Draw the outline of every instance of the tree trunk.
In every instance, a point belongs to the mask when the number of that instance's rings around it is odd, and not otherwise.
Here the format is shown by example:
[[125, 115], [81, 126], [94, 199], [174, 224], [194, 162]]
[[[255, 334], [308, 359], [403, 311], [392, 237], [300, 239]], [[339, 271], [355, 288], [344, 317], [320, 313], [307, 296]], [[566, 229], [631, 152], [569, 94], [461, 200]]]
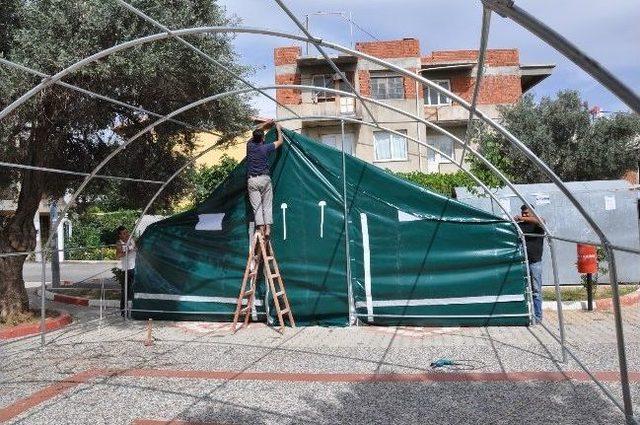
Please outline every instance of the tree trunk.
[[[24, 170], [22, 176], [16, 212], [5, 222], [4, 228], [0, 229], [0, 254], [26, 252], [34, 250], [36, 242], [36, 233], [34, 223], [34, 217], [37, 212], [44, 193], [45, 177], [42, 172]], [[23, 267], [27, 254], [14, 256], [0, 257], [0, 322], [4, 322], [9, 317], [17, 313], [24, 312], [29, 309], [29, 301], [23, 278]], [[47, 138], [46, 128], [40, 128], [36, 127], [32, 134], [28, 154], [28, 163], [41, 166], [45, 150], [37, 142], [47, 143]]]
[[[33, 221], [43, 194], [39, 188], [39, 178], [31, 172], [24, 172], [17, 208], [15, 214], [9, 218], [0, 236], [0, 254], [24, 252], [32, 251], [35, 247], [36, 239], [36, 231]], [[27, 255], [0, 257], [0, 322], [4, 321], [11, 315], [28, 310], [29, 306], [27, 294], [23, 278], [23, 266]]]

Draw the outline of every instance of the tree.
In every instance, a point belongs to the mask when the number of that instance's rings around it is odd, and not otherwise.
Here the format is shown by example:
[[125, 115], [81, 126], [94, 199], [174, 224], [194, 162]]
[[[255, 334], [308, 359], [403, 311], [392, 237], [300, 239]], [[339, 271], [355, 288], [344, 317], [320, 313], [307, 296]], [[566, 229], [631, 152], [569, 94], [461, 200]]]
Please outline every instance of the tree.
[[[636, 114], [618, 113], [602, 118], [592, 118], [587, 103], [582, 100], [577, 91], [560, 91], [555, 99], [544, 97], [536, 104], [532, 95], [526, 94], [516, 105], [500, 107], [500, 113], [505, 127], [545, 162], [565, 181], [578, 181], [620, 178], [625, 172], [638, 166], [640, 150], [640, 118]], [[501, 135], [486, 127], [476, 126], [473, 141], [479, 145], [479, 151], [516, 183], [535, 183], [548, 181], [547, 177]], [[472, 171], [484, 180], [488, 179], [489, 171], [479, 160], [469, 157]]]
[[[3, 161], [88, 172], [121, 143], [156, 119], [53, 84], [7, 116], [0, 126], [0, 157]], [[8, 59], [52, 75], [79, 59], [119, 43], [159, 31], [114, 2], [98, 0], [12, 0], [3, 3], [0, 20], [0, 53]], [[168, 39], [119, 52], [82, 68], [63, 79], [67, 82], [164, 115], [200, 98], [240, 87], [240, 83], [176, 41]], [[56, 199], [79, 184], [77, 178], [58, 174], [0, 168], [0, 191], [11, 187], [17, 191], [15, 212], [0, 225], [0, 254], [31, 251], [36, 246], [33, 219], [41, 199]], [[100, 172], [107, 174], [158, 180], [166, 180], [193, 151], [195, 143], [194, 132], [176, 123], [166, 122], [135, 142]], [[137, 0], [135, 4], [169, 27], [224, 26], [236, 23], [224, 15], [224, 10], [211, 0]], [[193, 109], [177, 117], [195, 127], [214, 129], [224, 134], [221, 144], [244, 132], [249, 125], [252, 112], [245, 97], [222, 99]], [[0, 321], [29, 307], [22, 275], [25, 256], [0, 257]], [[97, 180], [88, 186], [81, 203], [98, 202], [107, 194], [119, 196], [123, 207], [141, 208], [155, 191], [146, 184]], [[251, 69], [239, 65], [228, 35], [207, 35], [190, 41], [238, 73], [247, 75]], [[0, 70], [0, 110], [41, 80], [3, 66]], [[165, 191], [166, 195], [157, 203], [163, 208], [185, 193], [185, 179], [179, 178]]]
[[205, 200], [217, 185], [223, 181], [228, 175], [239, 163], [234, 159], [225, 154], [223, 154], [218, 164], [211, 166], [202, 165], [191, 172], [189, 179], [193, 185], [193, 203], [199, 203]]

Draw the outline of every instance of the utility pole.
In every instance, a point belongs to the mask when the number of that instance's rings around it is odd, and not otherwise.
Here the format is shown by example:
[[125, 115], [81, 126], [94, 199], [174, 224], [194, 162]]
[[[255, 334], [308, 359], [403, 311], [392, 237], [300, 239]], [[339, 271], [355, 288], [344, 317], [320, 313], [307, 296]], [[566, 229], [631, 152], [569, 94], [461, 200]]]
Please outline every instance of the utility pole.
[[52, 238], [51, 257], [52, 286], [52, 288], [60, 288], [60, 273], [58, 237], [58, 233], [57, 228], [53, 228], [57, 221], [58, 216], [57, 205], [57, 201], [53, 200], [50, 205], [50, 232], [55, 232], [56, 234], [54, 238]]

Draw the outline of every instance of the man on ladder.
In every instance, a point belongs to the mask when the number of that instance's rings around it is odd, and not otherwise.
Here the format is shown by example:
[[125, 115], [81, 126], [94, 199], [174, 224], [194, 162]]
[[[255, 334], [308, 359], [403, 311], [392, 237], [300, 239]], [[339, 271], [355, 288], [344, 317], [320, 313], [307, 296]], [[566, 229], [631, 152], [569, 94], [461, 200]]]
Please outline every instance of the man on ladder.
[[268, 155], [283, 144], [282, 130], [279, 124], [276, 125], [277, 133], [277, 140], [272, 144], [264, 144], [264, 130], [272, 127], [274, 123], [270, 120], [254, 131], [251, 139], [247, 144], [247, 154], [246, 159], [248, 179], [247, 183], [249, 199], [253, 210], [256, 230], [251, 240], [251, 244], [233, 321], [233, 333], [238, 329], [237, 325], [242, 315], [244, 326], [248, 325], [255, 296], [259, 270], [262, 263], [264, 270], [265, 279], [272, 296], [281, 332], [284, 332], [284, 318], [288, 319], [291, 326], [295, 324], [283, 282], [270, 239], [271, 225], [273, 224], [272, 211], [273, 191], [269, 172]]
[[268, 155], [283, 145], [283, 138], [280, 124], [276, 124], [278, 138], [274, 143], [264, 144], [264, 130], [271, 128], [274, 124], [273, 120], [269, 120], [260, 128], [253, 131], [252, 139], [248, 141], [247, 146], [246, 163], [247, 169], [248, 185], [247, 183], [249, 197], [253, 210], [256, 230], [260, 231], [265, 238], [269, 240], [271, 227], [273, 222], [272, 215], [273, 190], [270, 175]]

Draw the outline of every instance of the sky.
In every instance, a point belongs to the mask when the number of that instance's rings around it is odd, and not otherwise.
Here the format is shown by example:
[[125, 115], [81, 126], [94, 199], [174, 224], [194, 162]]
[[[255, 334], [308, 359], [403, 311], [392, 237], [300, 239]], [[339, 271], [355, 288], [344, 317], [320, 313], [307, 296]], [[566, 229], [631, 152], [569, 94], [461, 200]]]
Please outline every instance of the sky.
[[[354, 41], [373, 41], [372, 36], [382, 40], [410, 37], [419, 39], [423, 56], [434, 50], [463, 49], [478, 49], [480, 35], [482, 8], [480, 0], [289, 0], [285, 3], [303, 23], [306, 14], [321, 12], [346, 12], [364, 31], [354, 27]], [[516, 4], [557, 31], [607, 68], [636, 93], [640, 92], [640, 0], [516, 0]], [[590, 106], [596, 105], [607, 111], [629, 111], [628, 107], [590, 76], [536, 37], [513, 22], [493, 13], [488, 48], [518, 48], [522, 64], [556, 64], [553, 75], [532, 89], [536, 97], [553, 96], [561, 89], [577, 89]], [[241, 18], [243, 26], [261, 27], [298, 34], [302, 33], [273, 0], [218, 0], [228, 14]], [[258, 85], [271, 85], [274, 81], [273, 48], [295, 44], [289, 40], [272, 37], [240, 34], [234, 41], [241, 62], [257, 68], [250, 80]], [[312, 16], [310, 18], [310, 29], [313, 34], [323, 39], [347, 46], [352, 43], [347, 22], [339, 16]], [[275, 116], [275, 106], [272, 101], [258, 96], [254, 104], [262, 116]], [[311, 45], [310, 53], [315, 54]]]

